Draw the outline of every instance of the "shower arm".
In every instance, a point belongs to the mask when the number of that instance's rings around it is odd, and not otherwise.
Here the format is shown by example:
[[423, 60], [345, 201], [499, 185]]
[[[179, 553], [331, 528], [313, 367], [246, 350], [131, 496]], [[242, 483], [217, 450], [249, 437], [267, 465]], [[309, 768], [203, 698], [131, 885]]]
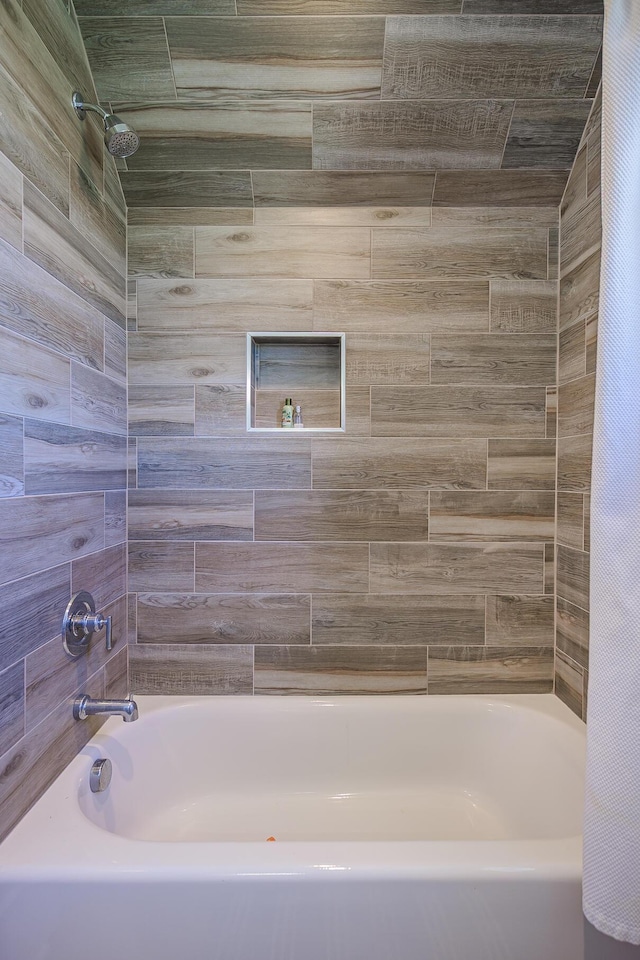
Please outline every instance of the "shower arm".
[[80, 93], [77, 91], [73, 93], [72, 100], [72, 104], [78, 116], [81, 120], [85, 119], [86, 111], [96, 112], [104, 122], [111, 115], [99, 105], [91, 103], [86, 103]]

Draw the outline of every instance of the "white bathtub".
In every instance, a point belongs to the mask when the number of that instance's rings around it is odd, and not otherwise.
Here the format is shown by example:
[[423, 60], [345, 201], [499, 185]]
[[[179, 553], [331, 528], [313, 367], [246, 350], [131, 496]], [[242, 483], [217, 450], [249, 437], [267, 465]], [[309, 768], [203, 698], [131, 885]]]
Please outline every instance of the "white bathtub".
[[[140, 721], [129, 725], [111, 718], [0, 847], [0, 956], [5, 960], [109, 960], [122, 955], [152, 960], [581, 960], [582, 948], [580, 893], [584, 726], [552, 694], [489, 697], [203, 698], [139, 697]], [[113, 780], [105, 794], [91, 794], [87, 781], [92, 762], [103, 756], [113, 761]]]

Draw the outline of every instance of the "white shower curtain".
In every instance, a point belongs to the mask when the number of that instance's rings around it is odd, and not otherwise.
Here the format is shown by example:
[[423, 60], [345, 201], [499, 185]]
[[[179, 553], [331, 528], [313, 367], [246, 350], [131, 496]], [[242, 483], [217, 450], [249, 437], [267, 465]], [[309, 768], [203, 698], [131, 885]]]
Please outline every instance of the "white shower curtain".
[[587, 734], [587, 771], [584, 844], [584, 911], [588, 920], [606, 935], [640, 945], [640, 0], [605, 0], [605, 30], [603, 76], [603, 234], [592, 492], [591, 611], [590, 667]]

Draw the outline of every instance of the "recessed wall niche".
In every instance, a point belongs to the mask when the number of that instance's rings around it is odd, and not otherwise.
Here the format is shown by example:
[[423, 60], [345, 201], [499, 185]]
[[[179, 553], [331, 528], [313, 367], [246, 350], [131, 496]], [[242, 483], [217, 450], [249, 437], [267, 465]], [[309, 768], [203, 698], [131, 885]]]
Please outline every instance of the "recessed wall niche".
[[[247, 431], [279, 432], [294, 435], [310, 431], [343, 432], [345, 428], [345, 335], [341, 333], [254, 333], [247, 333]], [[282, 408], [286, 397], [291, 397], [294, 406], [300, 404], [304, 425], [302, 429], [281, 428]]]

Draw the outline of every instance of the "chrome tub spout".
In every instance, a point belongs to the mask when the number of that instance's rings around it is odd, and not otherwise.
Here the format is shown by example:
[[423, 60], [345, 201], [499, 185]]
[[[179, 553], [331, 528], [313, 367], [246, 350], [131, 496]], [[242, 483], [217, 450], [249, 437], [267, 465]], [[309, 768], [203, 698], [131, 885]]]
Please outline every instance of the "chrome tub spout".
[[138, 719], [138, 710], [136, 702], [130, 699], [117, 700], [101, 699], [93, 699], [85, 695], [76, 699], [73, 704], [73, 715], [75, 720], [83, 720], [91, 716], [101, 715], [110, 716], [121, 716], [125, 722], [132, 722]]

